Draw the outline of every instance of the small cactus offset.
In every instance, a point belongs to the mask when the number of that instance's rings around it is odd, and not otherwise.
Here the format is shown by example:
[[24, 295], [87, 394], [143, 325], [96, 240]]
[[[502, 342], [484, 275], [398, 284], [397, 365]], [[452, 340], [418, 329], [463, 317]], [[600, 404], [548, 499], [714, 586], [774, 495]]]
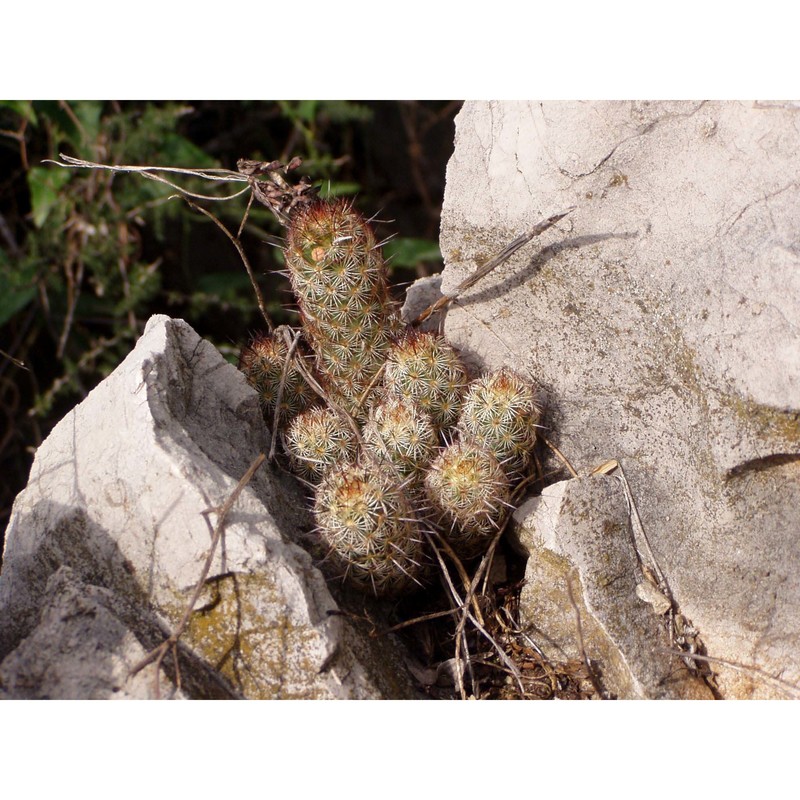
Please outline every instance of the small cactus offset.
[[401, 476], [420, 477], [432, 461], [438, 448], [438, 440], [437, 433], [429, 414], [413, 403], [399, 397], [386, 396], [371, 408], [368, 420], [363, 429], [363, 436], [365, 448], [371, 456], [379, 461], [389, 461]]
[[489, 448], [509, 474], [519, 475], [527, 468], [536, 439], [536, 431], [541, 415], [534, 384], [506, 367], [470, 383], [456, 428], [462, 438], [473, 439]]
[[[275, 406], [279, 393], [289, 352], [289, 348], [281, 338], [271, 334], [262, 334], [253, 338], [249, 344], [242, 349], [239, 360], [239, 368], [244, 374], [248, 382], [257, 391], [263, 414], [271, 426], [275, 416]], [[288, 364], [282, 390], [278, 421], [279, 426], [285, 425], [297, 414], [302, 412], [316, 401], [316, 396], [293, 361]], [[295, 354], [294, 358], [301, 358], [301, 354]]]
[[452, 443], [442, 450], [427, 472], [425, 483], [427, 494], [454, 549], [461, 558], [468, 559], [481, 555], [486, 549], [499, 528], [510, 499], [511, 483], [490, 449], [471, 441]]
[[394, 596], [419, 586], [423, 577], [425, 557], [423, 535], [416, 520], [410, 515], [403, 487], [381, 470], [358, 465], [345, 464], [336, 469], [328, 471], [317, 490], [314, 507], [319, 536], [328, 550], [323, 566], [332, 577], [340, 577], [350, 584], [379, 596]]
[[440, 336], [427, 332], [421, 333], [411, 329], [392, 346], [388, 354], [384, 378], [387, 393], [406, 399], [428, 412], [439, 430], [445, 431], [454, 424], [457, 419], [467, 381], [466, 371], [456, 351]]
[[317, 483], [331, 466], [355, 461], [358, 454], [358, 443], [354, 432], [346, 419], [328, 407], [315, 406], [294, 417], [286, 432], [285, 441], [293, 468], [299, 476], [311, 482]]

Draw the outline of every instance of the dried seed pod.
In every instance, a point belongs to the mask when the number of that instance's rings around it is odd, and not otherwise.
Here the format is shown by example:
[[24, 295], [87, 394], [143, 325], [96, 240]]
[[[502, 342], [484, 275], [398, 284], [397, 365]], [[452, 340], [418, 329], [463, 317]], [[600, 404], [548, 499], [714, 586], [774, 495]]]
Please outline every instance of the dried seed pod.
[[329, 467], [336, 464], [355, 461], [358, 453], [358, 443], [354, 432], [347, 421], [339, 414], [327, 407], [317, 407], [308, 409], [294, 418], [286, 431], [285, 444], [290, 454], [293, 467], [297, 474], [311, 482], [318, 482]]
[[425, 478], [425, 488], [433, 509], [440, 517], [439, 523], [449, 527], [448, 539], [460, 557], [467, 559], [480, 555], [485, 551], [499, 527], [499, 522], [510, 499], [511, 487], [509, 479], [495, 457], [489, 449], [473, 441], [459, 441], [444, 448], [429, 468]]
[[322, 566], [332, 577], [341, 578], [351, 585], [379, 596], [397, 595], [419, 585], [423, 575], [424, 538], [416, 520], [408, 516], [409, 510], [403, 487], [381, 471], [363, 466], [346, 464], [327, 470], [317, 490], [314, 507], [318, 535], [328, 552]]
[[[285, 342], [279, 337], [269, 334], [260, 334], [255, 337], [240, 351], [239, 368], [244, 374], [248, 382], [258, 393], [262, 411], [268, 424], [273, 425], [276, 402], [289, 350]], [[279, 425], [284, 425], [297, 414], [303, 411], [316, 401], [316, 395], [308, 385], [300, 372], [292, 361], [287, 368], [281, 399], [279, 418]], [[292, 359], [304, 357], [300, 352], [296, 352]]]
[[473, 381], [467, 389], [457, 427], [462, 438], [472, 439], [485, 445], [491, 450], [509, 474], [517, 475], [527, 468], [536, 439], [536, 428], [541, 415], [541, 409], [537, 401], [535, 388], [532, 383], [506, 367]]
[[401, 476], [418, 476], [431, 462], [436, 452], [438, 444], [437, 434], [429, 414], [403, 398], [390, 396], [383, 398], [371, 408], [368, 420], [363, 430], [363, 438], [365, 447], [369, 453], [380, 461], [385, 459], [391, 462]]
[[410, 330], [393, 345], [388, 354], [384, 375], [384, 385], [387, 393], [417, 404], [421, 408], [429, 413], [438, 429], [444, 432], [455, 423], [460, 409], [463, 393], [467, 384], [467, 374], [458, 354], [442, 337], [433, 333]]

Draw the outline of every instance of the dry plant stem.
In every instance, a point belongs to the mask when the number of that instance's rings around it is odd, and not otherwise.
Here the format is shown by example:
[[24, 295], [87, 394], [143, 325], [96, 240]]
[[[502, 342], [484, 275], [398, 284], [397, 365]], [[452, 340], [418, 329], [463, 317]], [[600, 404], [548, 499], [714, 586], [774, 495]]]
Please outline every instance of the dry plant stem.
[[442, 548], [447, 554], [455, 566], [463, 585], [464, 589], [467, 593], [465, 604], [472, 604], [479, 619], [483, 623], [482, 615], [478, 604], [473, 592], [471, 592], [472, 584], [466, 571], [461, 561], [445, 538], [440, 536], [439, 541]]
[[552, 444], [547, 438], [542, 436], [542, 440], [546, 445], [558, 458], [567, 468], [573, 478], [578, 478], [579, 476], [568, 460], [555, 445]]
[[20, 360], [11, 355], [4, 350], [0, 349], [0, 355], [6, 358], [12, 362], [16, 366], [22, 369], [29, 370], [29, 368]]
[[246, 225], [249, 215], [250, 210], [254, 199], [254, 196], [251, 191], [248, 201], [243, 217], [236, 235], [236, 239], [240, 240], [243, 231]]
[[496, 651], [505, 665], [514, 677], [521, 694], [524, 694], [524, 688], [521, 675], [517, 667], [502, 648], [482, 625], [478, 623], [471, 613], [467, 612], [469, 619], [479, 632], [483, 635]]
[[[501, 647], [469, 610], [468, 602], [461, 598], [452, 581], [439, 551], [431, 536], [431, 542], [449, 591], [454, 601], [461, 610], [461, 616], [456, 633], [456, 649], [455, 656], [457, 677], [459, 678], [459, 689], [462, 699], [466, 699], [464, 688], [460, 653], [463, 640], [464, 645], [464, 651], [468, 653], [466, 642], [466, 633], [465, 629], [467, 620], [482, 634], [497, 652], [501, 659], [516, 679], [520, 692], [524, 694], [524, 689], [519, 671], [516, 666]], [[467, 665], [471, 672], [470, 662], [467, 658]]]
[[[328, 394], [311, 373], [301, 359], [296, 359], [295, 365], [303, 378], [311, 388], [328, 406], [345, 419], [353, 432], [356, 440], [360, 446], [363, 445], [363, 440], [357, 424], [349, 414], [343, 408], [330, 398]], [[286, 345], [291, 349], [294, 343], [293, 335], [289, 326], [281, 326], [281, 330]]]
[[[202, 200], [225, 201], [234, 199], [251, 190], [247, 176], [225, 169], [192, 169], [165, 167], [122, 165], [106, 165], [75, 158], [60, 153], [59, 156], [64, 163], [55, 160], [47, 159], [41, 163], [51, 163], [63, 168], [79, 168], [105, 170], [121, 173], [134, 173], [139, 174], [148, 179], [162, 183], [176, 190], [183, 196]], [[190, 192], [156, 173], [163, 172], [185, 175], [215, 182], [247, 182], [249, 185], [232, 195], [223, 197], [203, 195]]]
[[[429, 535], [428, 540], [439, 564], [442, 578], [449, 592], [448, 596], [454, 604], [454, 610], [463, 609], [463, 603], [458, 593], [453, 584], [446, 566], [439, 550], [434, 541], [433, 535]], [[456, 634], [456, 647], [454, 657], [456, 668], [456, 681], [459, 692], [462, 699], [467, 699], [466, 691], [464, 686], [463, 677], [463, 669], [460, 655], [462, 642], [462, 638], [465, 638], [465, 633], [462, 625], [460, 632]], [[468, 652], [465, 640], [464, 642], [464, 649]]]
[[480, 593], [486, 594], [490, 570], [495, 551], [503, 534], [508, 526], [512, 517], [513, 509], [517, 508], [517, 503], [523, 492], [529, 485], [540, 479], [542, 475], [530, 475], [523, 480], [515, 488], [509, 501], [510, 508], [500, 523], [497, 531], [492, 539], [473, 579], [470, 591], [474, 591], [483, 576], [483, 585]]
[[659, 589], [674, 607], [675, 602], [663, 573], [653, 553], [642, 523], [628, 483], [621, 465], [618, 461], [612, 460], [598, 467], [594, 472], [605, 474], [618, 470], [620, 475], [615, 476], [623, 486], [626, 502], [634, 533], [634, 543], [641, 562], [648, 566], [657, 579]]
[[457, 613], [457, 609], [451, 608], [452, 609], [431, 613], [410, 619], [382, 631], [377, 635], [386, 635], [423, 622], [429, 621], [447, 616], [452, 616]]
[[283, 366], [275, 401], [275, 408], [273, 419], [272, 433], [270, 451], [268, 456], [270, 461], [274, 460], [276, 450], [278, 427], [282, 401], [288, 374], [288, 371], [301, 337], [299, 333], [295, 333], [292, 341], [289, 347]]
[[221, 221], [212, 213], [196, 204], [184, 194], [183, 198], [191, 208], [203, 214], [213, 221], [223, 232], [229, 239], [237, 250], [244, 265], [254, 291], [256, 295], [257, 303], [270, 332], [274, 332], [274, 327], [267, 313], [263, 296], [257, 282], [249, 261], [239, 239], [233, 235]]
[[80, 286], [83, 280], [84, 268], [84, 264], [81, 258], [77, 258], [77, 274], [73, 270], [73, 262], [71, 257], [65, 267], [67, 282], [67, 311], [61, 333], [59, 337], [56, 354], [58, 359], [62, 359], [74, 318], [75, 311], [80, 295]]
[[573, 206], [564, 211], [539, 222], [527, 233], [516, 238], [497, 255], [461, 282], [451, 294], [442, 297], [422, 312], [411, 324], [414, 328], [422, 323], [434, 314], [442, 310], [493, 270], [505, 262], [520, 249], [534, 238], [540, 235], [573, 211], [577, 207]]
[[463, 630], [468, 616], [475, 626], [493, 646], [516, 679], [521, 692], [524, 694], [520, 672], [499, 645], [483, 627], [484, 623], [483, 619], [479, 622], [468, 611], [470, 603], [474, 603], [477, 610], [478, 606], [475, 593], [484, 569], [488, 575], [488, 566], [492, 560], [493, 554], [505, 528], [504, 523], [497, 532], [472, 581], [468, 588], [467, 594], [463, 602], [462, 615], [458, 625], [459, 630]]
[[214, 559], [216, 551], [224, 529], [226, 518], [241, 493], [250, 481], [257, 470], [266, 459], [266, 455], [260, 452], [222, 506], [208, 510], [217, 512], [217, 521], [213, 532], [209, 550], [200, 575], [182, 616], [176, 628], [165, 641], [136, 664], [129, 672], [132, 677], [151, 662], [155, 662], [156, 697], [158, 694], [158, 678], [161, 662], [170, 649], [176, 646], [180, 636], [184, 633], [195, 606], [202, 592]]
[[800, 699], [800, 687], [774, 676], [759, 668], [741, 664], [720, 658], [666, 648], [662, 648], [660, 652], [673, 655], [683, 659], [688, 658], [712, 664], [719, 664], [751, 676], [755, 676], [785, 693], [794, 699]]

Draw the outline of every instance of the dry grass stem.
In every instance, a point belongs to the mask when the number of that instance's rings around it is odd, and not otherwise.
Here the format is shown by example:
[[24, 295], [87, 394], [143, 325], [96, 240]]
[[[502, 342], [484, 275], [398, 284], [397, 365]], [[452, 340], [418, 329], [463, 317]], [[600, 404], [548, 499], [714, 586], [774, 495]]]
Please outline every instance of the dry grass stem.
[[282, 402], [289, 369], [301, 337], [299, 332], [289, 331], [293, 337], [286, 356], [282, 369], [281, 376], [276, 394], [270, 450], [268, 458], [271, 462], [275, 456], [281, 409]]
[[195, 203], [188, 196], [182, 196], [190, 207], [206, 216], [210, 219], [219, 227], [232, 243], [238, 252], [247, 272], [249, 278], [254, 291], [259, 309], [271, 333], [275, 330], [267, 312], [263, 295], [258, 284], [251, 266], [240, 240], [230, 232], [224, 224], [213, 214]]
[[711, 664], [718, 664], [757, 678], [775, 687], [794, 699], [800, 699], [800, 687], [782, 679], [778, 678], [759, 668], [742, 664], [724, 659], [695, 653], [688, 653], [682, 650], [676, 650], [665, 648], [659, 651], [685, 659], [692, 659]]
[[416, 327], [438, 312], [445, 308], [462, 294], [511, 257], [534, 238], [540, 235], [573, 211], [577, 207], [573, 206], [563, 211], [539, 222], [527, 233], [516, 238], [499, 253], [489, 261], [462, 281], [451, 294], [442, 297], [422, 312], [412, 321], [411, 325]]
[[135, 675], [149, 664], [155, 662], [155, 696], [159, 697], [159, 674], [162, 661], [171, 648], [176, 648], [178, 641], [185, 631], [196, 604], [203, 590], [221, 538], [223, 533], [227, 516], [241, 493], [248, 484], [257, 470], [266, 459], [266, 454], [260, 453], [253, 462], [223, 504], [224, 505], [208, 510], [217, 514], [217, 518], [208, 552], [199, 577], [176, 628], [162, 644], [155, 648], [130, 669], [130, 675]]
[[572, 478], [578, 478], [579, 476], [569, 461], [556, 446], [551, 443], [547, 438], [542, 436], [542, 440], [546, 445], [566, 467]]
[[[60, 153], [61, 162], [56, 160], [47, 159], [42, 163], [50, 163], [63, 168], [105, 170], [117, 173], [136, 173], [148, 179], [160, 182], [178, 191], [181, 195], [203, 200], [222, 201], [232, 200], [244, 194], [250, 190], [249, 181], [248, 177], [240, 173], [225, 169], [193, 169], [170, 167], [161, 167], [134, 165], [107, 165], [76, 158]], [[214, 182], [243, 182], [248, 183], [246, 187], [232, 195], [223, 197], [193, 193], [159, 175], [159, 173], [167, 173], [184, 175]]]

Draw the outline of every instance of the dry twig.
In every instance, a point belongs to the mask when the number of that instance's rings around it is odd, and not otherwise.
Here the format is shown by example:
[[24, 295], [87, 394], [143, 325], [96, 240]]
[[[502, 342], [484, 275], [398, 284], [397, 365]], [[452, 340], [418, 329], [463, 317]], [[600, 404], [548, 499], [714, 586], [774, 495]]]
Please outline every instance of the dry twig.
[[534, 238], [540, 235], [573, 211], [577, 207], [573, 206], [564, 211], [539, 222], [527, 233], [516, 238], [497, 255], [462, 281], [451, 294], [442, 297], [418, 315], [410, 324], [415, 327], [423, 323], [434, 314], [445, 308], [493, 270], [504, 263], [520, 249]]
[[239, 496], [266, 458], [265, 454], [261, 453], [255, 459], [222, 506], [208, 510], [217, 513], [217, 521], [214, 528], [208, 553], [199, 577], [176, 628], [162, 644], [155, 648], [129, 670], [132, 677], [150, 663], [155, 663], [155, 696], [159, 697], [159, 675], [161, 664], [165, 656], [171, 651], [177, 663], [177, 643], [185, 631], [198, 600], [202, 592], [212, 564], [224, 529], [226, 518]]

